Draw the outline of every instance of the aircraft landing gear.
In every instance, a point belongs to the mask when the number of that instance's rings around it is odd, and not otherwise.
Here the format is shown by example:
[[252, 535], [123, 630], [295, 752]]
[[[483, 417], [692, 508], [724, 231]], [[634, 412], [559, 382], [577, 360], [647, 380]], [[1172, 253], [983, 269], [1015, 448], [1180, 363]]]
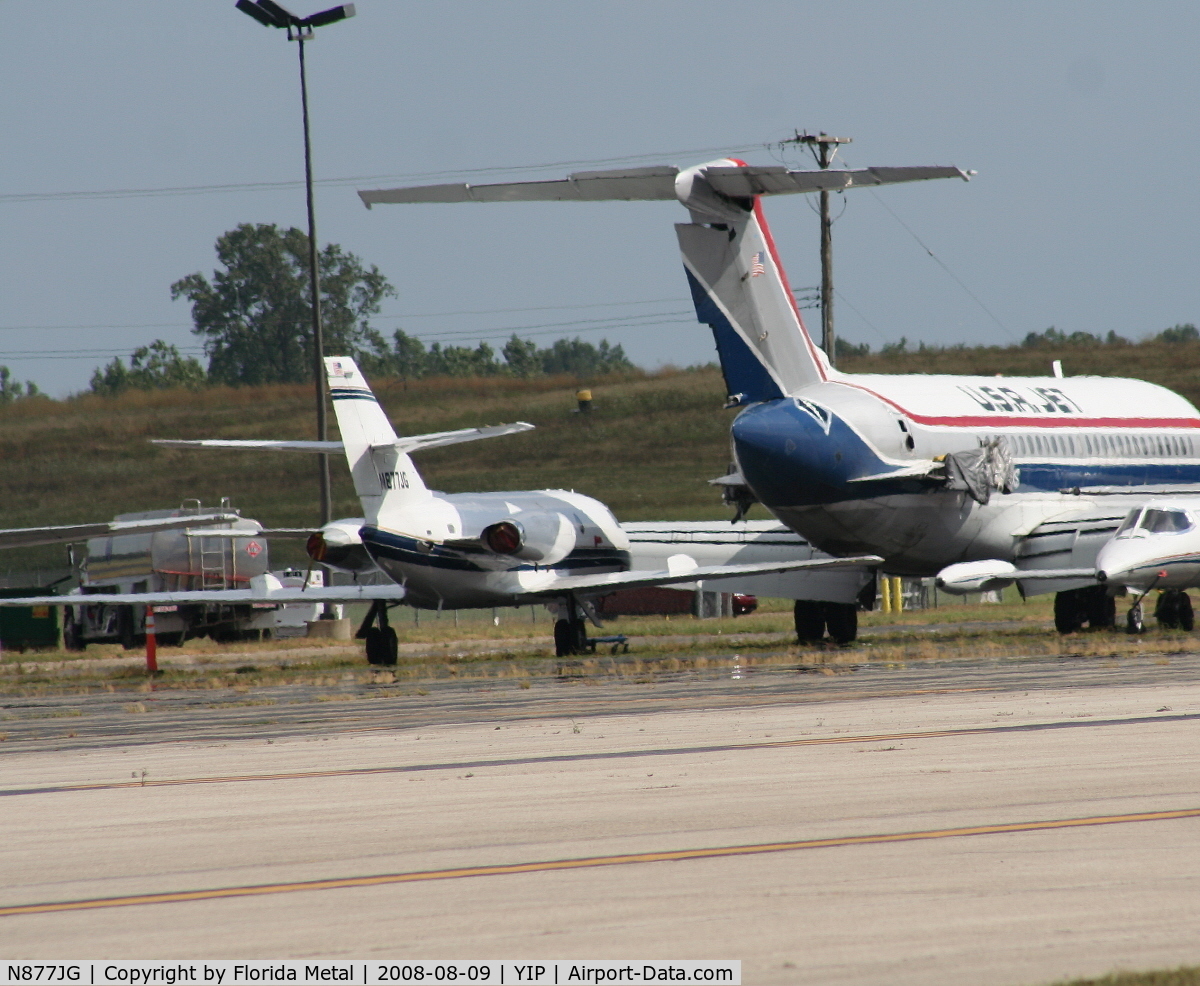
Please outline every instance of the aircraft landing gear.
[[586, 623], [581, 613], [581, 608], [574, 596], [568, 596], [560, 605], [559, 611], [562, 616], [555, 622], [554, 634], [556, 657], [563, 657], [587, 653], [588, 643]]
[[387, 613], [387, 603], [381, 600], [375, 600], [368, 611], [355, 637], [364, 640], [368, 664], [380, 666], [396, 666], [398, 658], [398, 640], [395, 630], [389, 624]]
[[1165, 629], [1180, 629], [1190, 632], [1194, 627], [1194, 615], [1192, 605], [1186, 592], [1175, 589], [1163, 590], [1158, 599], [1155, 608], [1155, 616], [1159, 626]]
[[796, 600], [794, 606], [794, 620], [798, 643], [811, 645], [821, 641], [827, 629], [830, 638], [836, 643], [844, 645], [853, 642], [857, 635], [857, 606], [852, 603], [839, 603], [810, 600]]
[[1127, 615], [1126, 622], [1126, 632], [1129, 634], [1139, 634], [1144, 632], [1144, 625], [1143, 610], [1140, 598], [1139, 601], [1132, 606]]
[[1116, 622], [1116, 601], [1108, 595], [1105, 586], [1090, 586], [1078, 589], [1062, 591], [1055, 595], [1054, 616], [1056, 629], [1062, 634], [1077, 632], [1086, 624], [1094, 630], [1114, 627]]

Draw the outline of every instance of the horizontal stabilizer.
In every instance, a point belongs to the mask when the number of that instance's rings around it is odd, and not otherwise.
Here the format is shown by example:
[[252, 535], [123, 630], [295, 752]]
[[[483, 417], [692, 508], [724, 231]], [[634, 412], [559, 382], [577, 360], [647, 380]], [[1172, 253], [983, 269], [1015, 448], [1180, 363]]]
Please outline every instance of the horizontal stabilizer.
[[335, 454], [343, 452], [343, 443], [333, 441], [239, 440], [171, 440], [151, 440], [152, 444], [168, 447], [181, 448], [200, 448], [263, 451], [295, 451], [315, 453]]
[[[402, 204], [522, 201], [622, 201], [672, 200], [676, 198], [675, 180], [680, 170], [670, 165], [636, 169], [577, 173], [558, 180], [475, 185], [460, 183], [358, 192], [366, 207], [386, 203]], [[714, 190], [732, 198], [831, 191], [940, 178], [970, 179], [971, 173], [953, 166], [884, 167], [850, 170], [791, 171], [781, 166], [708, 166], [704, 176]]]
[[714, 566], [696, 566], [688, 556], [678, 555], [669, 560], [669, 569], [665, 571], [635, 571], [587, 576], [556, 576], [553, 571], [532, 571], [520, 573], [528, 596], [560, 596], [565, 592], [594, 592], [636, 587], [719, 580], [724, 578], [789, 572], [876, 566], [882, 563], [882, 557], [872, 555], [785, 562]]
[[841, 191], [846, 189], [942, 178], [959, 178], [969, 180], [970, 174], [954, 166], [886, 167], [851, 170], [792, 171], [780, 166], [709, 166], [705, 172], [706, 179], [715, 190], [730, 197], [747, 198], [756, 195], [792, 194], [824, 191]]
[[441, 447], [454, 444], [507, 435], [533, 430], [535, 425], [525, 422], [516, 422], [510, 424], [466, 429], [399, 438], [393, 445], [399, 450], [408, 453], [425, 449]]
[[[210, 440], [152, 440], [152, 444], [178, 448], [197, 448], [264, 451], [287, 451], [332, 454], [344, 452], [343, 442], [328, 441], [256, 440]], [[524, 421], [510, 424], [458, 430], [403, 437], [385, 445], [373, 445], [372, 449], [394, 448], [404, 453], [532, 430], [535, 426]]]
[[[147, 534], [202, 525], [233, 522], [242, 519], [235, 513], [214, 513], [131, 521], [113, 521], [100, 523], [49, 527], [0, 530], [0, 548], [12, 548], [75, 542], [101, 537], [137, 534]], [[241, 536], [253, 536], [256, 531], [242, 531]]]
[[575, 173], [566, 179], [481, 185], [460, 183], [358, 192], [359, 196], [368, 208], [377, 203], [440, 203], [518, 201], [672, 200], [676, 198], [674, 181], [680, 170], [672, 166], [658, 166], [645, 168]]

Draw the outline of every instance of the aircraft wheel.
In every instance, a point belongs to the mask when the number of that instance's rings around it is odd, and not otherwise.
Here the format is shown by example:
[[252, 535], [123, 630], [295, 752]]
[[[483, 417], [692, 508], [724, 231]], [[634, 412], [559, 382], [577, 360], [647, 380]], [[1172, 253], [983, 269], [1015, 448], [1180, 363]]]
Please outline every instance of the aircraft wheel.
[[1130, 634], [1139, 634], [1144, 632], [1144, 623], [1142, 607], [1140, 601], [1128, 613], [1126, 621], [1126, 631]]
[[818, 601], [797, 599], [794, 604], [794, 622], [798, 641], [801, 645], [818, 643], [823, 638], [825, 630], [825, 615], [822, 603]]
[[383, 632], [377, 627], [371, 627], [366, 630], [364, 637], [365, 652], [368, 663], [372, 665], [381, 665], [385, 663], [382, 656]]
[[853, 604], [831, 603], [827, 602], [823, 604], [824, 618], [830, 636], [836, 643], [843, 645], [851, 643], [857, 638], [857, 607]]
[[1082, 607], [1078, 590], [1068, 590], [1056, 593], [1054, 607], [1054, 620], [1057, 631], [1062, 634], [1077, 632], [1081, 628], [1086, 616], [1086, 610]]
[[379, 653], [380, 659], [379, 663], [386, 666], [396, 666], [398, 659], [398, 640], [395, 628], [388, 626], [380, 631]]
[[574, 636], [575, 654], [583, 654], [587, 652], [587, 627], [586, 622], [582, 619], [576, 619], [571, 623]]
[[1156, 602], [1154, 615], [1158, 624], [1161, 629], [1175, 629], [1179, 626], [1177, 596], [1173, 590], [1164, 590], [1159, 596]]
[[1189, 597], [1186, 592], [1180, 591], [1177, 610], [1179, 628], [1187, 632], [1192, 632], [1194, 628], [1194, 617], [1193, 608]]
[[575, 652], [575, 633], [572, 621], [560, 619], [555, 622], [554, 634], [556, 657], [572, 656]]
[[1115, 599], [1108, 594], [1104, 586], [1095, 586], [1082, 591], [1087, 592], [1086, 599], [1087, 621], [1092, 630], [1104, 629], [1114, 627], [1116, 620], [1116, 608]]

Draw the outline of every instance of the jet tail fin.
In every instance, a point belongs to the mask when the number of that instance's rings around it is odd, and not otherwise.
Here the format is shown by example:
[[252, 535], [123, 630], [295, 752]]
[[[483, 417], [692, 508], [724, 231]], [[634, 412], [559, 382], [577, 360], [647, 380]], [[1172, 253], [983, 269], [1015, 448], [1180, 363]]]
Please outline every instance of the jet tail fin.
[[355, 362], [347, 357], [326, 357], [325, 362], [329, 388], [353, 482], [368, 524], [377, 523], [381, 510], [404, 507], [432, 497], [368, 384]]
[[830, 368], [827, 359], [807, 334], [757, 200], [744, 222], [725, 224], [679, 224], [675, 225], [698, 320], [712, 328], [731, 406], [779, 398], [828, 378]]

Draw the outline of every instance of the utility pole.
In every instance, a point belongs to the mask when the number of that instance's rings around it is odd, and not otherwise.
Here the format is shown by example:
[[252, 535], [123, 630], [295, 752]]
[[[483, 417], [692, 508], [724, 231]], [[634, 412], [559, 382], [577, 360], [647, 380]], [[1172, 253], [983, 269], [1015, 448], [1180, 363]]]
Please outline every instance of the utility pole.
[[[832, 220], [830, 214], [830, 192], [821, 190], [819, 203], [821, 238], [820, 255], [822, 272], [820, 290], [820, 301], [822, 316], [822, 347], [826, 353], [831, 366], [836, 365], [835, 339], [833, 309], [834, 292], [832, 274]], [[781, 142], [807, 145], [820, 169], [827, 171], [836, 155], [838, 145], [852, 143], [852, 138], [830, 136], [822, 132], [816, 135], [797, 132], [794, 138]]]

